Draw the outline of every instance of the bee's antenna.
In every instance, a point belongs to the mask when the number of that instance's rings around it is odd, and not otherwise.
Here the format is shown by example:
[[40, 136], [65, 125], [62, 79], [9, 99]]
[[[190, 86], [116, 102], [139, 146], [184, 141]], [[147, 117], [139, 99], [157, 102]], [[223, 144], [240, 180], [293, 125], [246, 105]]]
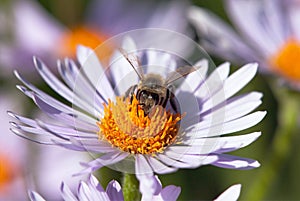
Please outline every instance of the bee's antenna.
[[128, 56], [128, 54], [123, 48], [119, 48], [119, 50], [121, 53], [126, 59], [132, 67], [140, 79], [143, 80], [144, 78], [143, 74], [142, 74], [139, 72], [138, 71], [135, 66], [132, 62]]

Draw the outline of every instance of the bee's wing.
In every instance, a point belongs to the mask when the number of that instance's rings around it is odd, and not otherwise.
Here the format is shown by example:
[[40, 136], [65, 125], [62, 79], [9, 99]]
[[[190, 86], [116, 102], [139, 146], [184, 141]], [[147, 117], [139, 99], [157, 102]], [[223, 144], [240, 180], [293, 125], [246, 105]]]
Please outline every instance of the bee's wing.
[[133, 54], [128, 54], [128, 52], [122, 48], [119, 48], [119, 50], [121, 53], [126, 59], [135, 71], [139, 78], [142, 79], [144, 78], [144, 74], [142, 70], [142, 68], [140, 68], [141, 64], [141, 63], [137, 56]]
[[192, 66], [182, 66], [184, 67], [180, 67], [175, 70], [175, 71], [170, 73], [167, 77], [165, 83], [165, 85], [167, 85], [185, 76], [186, 76], [191, 73], [199, 69], [201, 67], [199, 66], [196, 67]]

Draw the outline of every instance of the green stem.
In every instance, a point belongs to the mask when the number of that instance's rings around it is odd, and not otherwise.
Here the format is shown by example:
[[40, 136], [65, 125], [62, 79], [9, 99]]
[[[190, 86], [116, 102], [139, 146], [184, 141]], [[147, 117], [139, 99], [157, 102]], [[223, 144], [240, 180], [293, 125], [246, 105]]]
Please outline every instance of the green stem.
[[277, 89], [277, 98], [279, 102], [279, 110], [278, 123], [279, 123], [270, 152], [267, 156], [267, 158], [260, 169], [251, 186], [247, 188], [248, 190], [244, 193], [243, 200], [263, 200], [274, 181], [278, 177], [276, 177], [283, 166], [287, 157], [291, 151], [292, 143], [295, 138], [297, 134], [297, 128], [298, 114], [300, 103], [299, 99], [293, 94], [289, 91], [282, 91]]
[[134, 174], [130, 174], [124, 173], [123, 182], [123, 186], [122, 186], [124, 198], [124, 201], [136, 201], [140, 200], [141, 196], [139, 192], [139, 183], [135, 175]]

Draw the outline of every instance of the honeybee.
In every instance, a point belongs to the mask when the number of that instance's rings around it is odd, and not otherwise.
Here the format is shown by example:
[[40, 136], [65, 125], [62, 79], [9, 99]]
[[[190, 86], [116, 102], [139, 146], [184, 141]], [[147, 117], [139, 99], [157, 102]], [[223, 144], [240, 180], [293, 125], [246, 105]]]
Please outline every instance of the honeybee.
[[173, 82], [199, 69], [192, 66], [185, 66], [177, 68], [175, 71], [167, 75], [165, 80], [161, 75], [153, 73], [144, 74], [141, 67], [140, 63], [137, 57], [133, 55], [128, 55], [126, 51], [120, 48], [120, 52], [126, 59], [132, 67], [140, 79], [139, 83], [130, 87], [125, 93], [125, 97], [129, 97], [132, 102], [134, 94], [144, 112], [145, 115], [148, 115], [155, 106], [159, 105], [165, 108], [169, 100], [171, 106], [175, 112], [179, 112], [178, 111], [177, 103], [175, 99], [174, 92], [175, 86], [174, 88]]

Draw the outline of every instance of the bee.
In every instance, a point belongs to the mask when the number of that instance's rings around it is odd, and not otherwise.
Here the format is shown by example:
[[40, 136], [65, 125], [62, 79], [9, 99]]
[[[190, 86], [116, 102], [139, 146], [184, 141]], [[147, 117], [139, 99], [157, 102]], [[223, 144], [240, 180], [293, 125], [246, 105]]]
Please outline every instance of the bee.
[[190, 66], [185, 66], [177, 68], [175, 71], [167, 75], [165, 80], [161, 75], [153, 73], [144, 74], [141, 67], [140, 63], [137, 57], [133, 55], [128, 55], [126, 51], [120, 48], [120, 52], [126, 59], [132, 67], [140, 79], [139, 83], [132, 86], [125, 92], [125, 98], [129, 97], [131, 102], [132, 102], [134, 94], [146, 116], [148, 115], [154, 107], [159, 105], [165, 108], [169, 101], [171, 106], [176, 113], [178, 112], [178, 104], [174, 95], [174, 88], [173, 82], [197, 70], [197, 68]]

